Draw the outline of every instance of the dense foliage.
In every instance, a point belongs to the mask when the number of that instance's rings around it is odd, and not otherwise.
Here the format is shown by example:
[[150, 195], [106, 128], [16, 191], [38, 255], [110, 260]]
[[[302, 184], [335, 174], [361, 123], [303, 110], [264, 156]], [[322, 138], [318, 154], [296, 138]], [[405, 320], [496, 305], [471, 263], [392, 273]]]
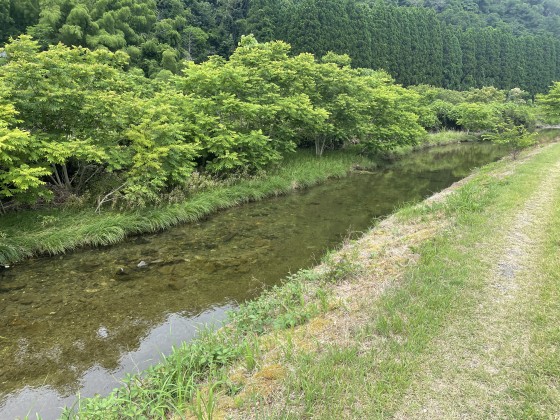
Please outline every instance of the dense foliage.
[[557, 82], [552, 85], [548, 94], [539, 96], [539, 102], [543, 107], [545, 112], [550, 119], [551, 122], [556, 123], [560, 123], [560, 82]]
[[23, 35], [6, 46], [7, 61], [0, 69], [0, 174], [1, 196], [5, 203], [31, 202], [56, 196], [63, 199], [88, 192], [100, 198], [121, 196], [135, 204], [158, 201], [162, 194], [187, 186], [194, 171], [219, 176], [234, 173], [254, 173], [279, 161], [298, 146], [314, 144], [319, 155], [327, 147], [340, 147], [352, 141], [365, 151], [385, 150], [413, 142], [425, 133], [413, 111], [419, 96], [395, 84], [386, 73], [352, 69], [347, 56], [326, 55], [320, 63], [309, 53], [289, 57], [289, 46], [282, 42], [260, 44], [252, 37], [246, 37], [228, 60], [216, 56], [201, 64], [187, 63], [180, 76], [162, 72], [157, 79], [146, 79], [139, 71], [126, 71], [129, 56], [122, 52], [113, 53], [102, 49], [92, 51], [82, 47], [69, 48], [60, 44], [42, 52], [38, 43]]
[[255, 173], [279, 162], [298, 147], [313, 147], [319, 156], [327, 148], [355, 147], [363, 153], [377, 153], [416, 143], [430, 130], [445, 128], [487, 131], [502, 122], [532, 129], [536, 123], [528, 93], [518, 89], [503, 92], [493, 87], [459, 92], [423, 85], [407, 89], [397, 85], [386, 72], [351, 68], [349, 56], [329, 53], [318, 60], [311, 54], [290, 55], [290, 45], [279, 41], [259, 44], [253, 36], [245, 37], [228, 60], [215, 55], [203, 63], [185, 62], [178, 75], [164, 70], [154, 79], [145, 78], [141, 70], [129, 69], [129, 57], [125, 52], [56, 45], [42, 52], [38, 42], [23, 36], [6, 45], [6, 63], [0, 67], [0, 199], [5, 207], [48, 200], [97, 199], [98, 204], [115, 200], [123, 205], [140, 205], [157, 202], [177, 190], [187, 195], [194, 174], [216, 177]]
[[560, 0], [534, 0], [530, 2], [486, 0], [160, 0], [0, 0], [0, 43], [24, 32], [31, 34], [43, 48], [58, 43], [95, 49], [106, 48], [114, 52], [123, 50], [131, 57], [128, 65], [142, 68], [145, 74], [154, 77], [163, 69], [176, 73], [183, 58], [200, 62], [214, 54], [229, 57], [243, 34], [253, 33], [261, 41], [283, 40], [290, 43], [296, 52], [310, 52], [319, 57], [330, 51], [349, 55], [358, 67], [387, 70], [399, 83], [406, 85], [427, 83], [452, 89], [463, 89], [492, 85], [502, 89], [520, 87], [532, 94], [545, 91], [552, 81], [560, 79]]

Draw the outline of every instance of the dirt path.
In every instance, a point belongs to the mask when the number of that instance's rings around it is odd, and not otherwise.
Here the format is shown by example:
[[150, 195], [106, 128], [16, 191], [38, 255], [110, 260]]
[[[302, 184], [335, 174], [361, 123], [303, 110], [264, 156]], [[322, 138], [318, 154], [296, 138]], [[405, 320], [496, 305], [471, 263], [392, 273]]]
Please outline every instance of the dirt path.
[[[556, 277], [547, 274], [543, 262], [556, 260], [547, 253], [560, 234], [554, 235], [554, 214], [560, 214], [560, 145], [553, 145], [533, 150], [516, 161], [503, 161], [462, 181], [419, 206], [409, 208], [385, 220], [357, 241], [348, 244], [335, 254], [338, 270], [349, 269], [352, 274], [347, 280], [333, 284], [331, 308], [303, 325], [263, 337], [258, 370], [249, 371], [240, 365], [229, 375], [244, 386], [236, 396], [222, 398], [216, 407], [216, 418], [240, 419], [255, 418], [394, 418], [407, 419], [560, 418], [560, 362], [554, 364], [560, 349], [555, 343], [535, 342], [535, 333], [560, 326], [560, 303], [557, 316], [535, 322], [535, 307], [560, 301], [560, 291], [543, 299], [542, 292]], [[534, 377], [539, 383], [533, 389], [535, 404], [523, 392]], [[536, 409], [539, 415], [525, 415], [527, 407]], [[550, 398], [540, 405], [543, 388]], [[526, 374], [531, 369], [540, 371], [533, 376]], [[551, 271], [560, 274], [560, 264]]]
[[513, 398], [510, 391], [520, 376], [519, 363], [529, 357], [529, 343], [533, 326], [527, 316], [529, 307], [537, 298], [539, 277], [537, 267], [546, 226], [553, 216], [553, 205], [556, 191], [560, 183], [560, 161], [549, 170], [531, 197], [521, 206], [508, 227], [502, 226], [505, 234], [491, 238], [489, 242], [480, 244], [480, 255], [492, 267], [486, 278], [480, 279], [481, 288], [473, 292], [472, 298], [480, 302], [471, 313], [464, 313], [451, 322], [440, 337], [434, 342], [424, 359], [420, 370], [395, 417], [399, 419], [486, 418], [508, 418], [517, 405], [523, 403]]

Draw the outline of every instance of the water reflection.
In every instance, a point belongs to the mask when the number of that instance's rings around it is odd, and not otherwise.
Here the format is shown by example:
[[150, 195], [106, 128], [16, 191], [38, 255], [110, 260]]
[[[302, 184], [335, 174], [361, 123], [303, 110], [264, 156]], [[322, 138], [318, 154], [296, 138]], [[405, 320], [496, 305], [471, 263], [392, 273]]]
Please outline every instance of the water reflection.
[[463, 177], [474, 167], [496, 159], [503, 153], [489, 145], [471, 144], [434, 149], [413, 155], [383, 170], [371, 173], [361, 173], [287, 196], [250, 204], [222, 212], [200, 223], [181, 226], [163, 233], [133, 238], [118, 246], [86, 250], [58, 257], [33, 259], [0, 273], [0, 357], [3, 362], [0, 368], [0, 418], [12, 418], [38, 412], [45, 418], [56, 417], [61, 405], [71, 405], [77, 392], [87, 396], [109, 392], [124, 374], [144, 369], [180, 342], [192, 338], [196, 324], [222, 318], [226, 309], [234, 307], [236, 303], [256, 296], [265, 287], [277, 282], [290, 272], [314, 264], [327, 248], [335, 245], [350, 231], [365, 230], [375, 218], [388, 214], [400, 203], [421, 199]]

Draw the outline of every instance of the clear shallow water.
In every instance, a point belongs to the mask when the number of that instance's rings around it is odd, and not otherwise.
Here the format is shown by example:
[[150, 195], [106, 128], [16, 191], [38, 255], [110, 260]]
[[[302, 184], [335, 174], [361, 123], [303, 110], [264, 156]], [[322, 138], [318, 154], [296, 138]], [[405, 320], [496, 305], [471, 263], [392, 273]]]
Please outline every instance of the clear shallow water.
[[[290, 195], [249, 204], [221, 212], [199, 223], [183, 225], [162, 233], [132, 238], [117, 246], [84, 250], [57, 257], [35, 258], [0, 273], [0, 418], [9, 419], [39, 413], [44, 419], [57, 418], [61, 406], [73, 404], [76, 392], [86, 396], [109, 393], [125, 374], [137, 372], [155, 363], [175, 345], [194, 336], [197, 325], [219, 321], [239, 302], [256, 297], [263, 288], [277, 283], [289, 273], [316, 263], [327, 248], [334, 246], [349, 234], [366, 230], [376, 218], [386, 215], [400, 204], [421, 199], [448, 186], [469, 173], [471, 169], [502, 157], [503, 152], [488, 144], [463, 144], [443, 147], [416, 153], [382, 170], [359, 173]], [[137, 268], [142, 260], [148, 266]]]

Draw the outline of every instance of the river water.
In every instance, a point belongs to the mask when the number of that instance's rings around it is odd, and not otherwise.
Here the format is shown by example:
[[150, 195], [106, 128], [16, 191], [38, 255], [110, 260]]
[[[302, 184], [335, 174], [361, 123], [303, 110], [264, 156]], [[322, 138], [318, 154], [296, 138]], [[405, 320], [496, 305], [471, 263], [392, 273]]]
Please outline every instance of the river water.
[[124, 375], [137, 372], [155, 363], [175, 345], [192, 337], [200, 325], [218, 322], [240, 302], [256, 297], [266, 287], [277, 283], [288, 274], [317, 263], [328, 248], [340, 243], [343, 238], [366, 230], [375, 219], [389, 214], [401, 203], [420, 200], [464, 177], [475, 167], [483, 165], [504, 155], [502, 151], [488, 144], [463, 144], [440, 147], [415, 153], [385, 168], [372, 172], [362, 172], [306, 190], [220, 212], [198, 223], [182, 225], [165, 232], [131, 238], [116, 246], [78, 251], [61, 256], [30, 259], [0, 273], [0, 419], [10, 419], [40, 414], [44, 419], [57, 418], [62, 406], [74, 404], [76, 393], [86, 396], [109, 393]]

